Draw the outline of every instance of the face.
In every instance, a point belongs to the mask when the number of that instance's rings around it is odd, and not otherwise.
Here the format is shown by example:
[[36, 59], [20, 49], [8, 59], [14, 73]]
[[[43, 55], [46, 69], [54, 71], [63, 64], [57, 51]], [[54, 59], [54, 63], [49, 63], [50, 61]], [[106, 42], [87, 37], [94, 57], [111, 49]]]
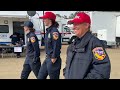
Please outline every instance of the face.
[[44, 24], [45, 26], [49, 26], [51, 22], [51, 20], [49, 19], [43, 19]]
[[73, 29], [75, 34], [77, 37], [81, 37], [87, 32], [89, 28], [89, 24], [87, 23], [75, 24], [74, 22], [73, 27]]
[[25, 26], [24, 27], [24, 32], [27, 33], [29, 32], [29, 28]]

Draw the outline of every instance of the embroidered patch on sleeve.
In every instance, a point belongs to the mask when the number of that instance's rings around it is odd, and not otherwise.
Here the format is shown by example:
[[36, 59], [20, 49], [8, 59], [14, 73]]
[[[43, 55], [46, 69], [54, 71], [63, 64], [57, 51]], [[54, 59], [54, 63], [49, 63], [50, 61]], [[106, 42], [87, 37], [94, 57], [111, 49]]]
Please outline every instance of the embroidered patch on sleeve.
[[92, 50], [94, 57], [98, 60], [104, 60], [104, 59], [106, 56], [105, 52], [102, 47], [97, 47]]
[[33, 44], [36, 40], [35, 39], [35, 38], [36, 37], [31, 37], [30, 39]]
[[59, 36], [58, 32], [53, 32], [53, 39], [56, 40], [60, 37]]

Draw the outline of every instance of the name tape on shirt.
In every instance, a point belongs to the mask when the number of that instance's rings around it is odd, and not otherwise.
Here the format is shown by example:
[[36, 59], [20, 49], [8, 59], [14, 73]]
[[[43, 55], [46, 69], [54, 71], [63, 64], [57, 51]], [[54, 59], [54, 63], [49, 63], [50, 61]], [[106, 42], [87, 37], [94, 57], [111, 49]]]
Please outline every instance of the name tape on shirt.
[[106, 56], [105, 52], [102, 47], [97, 47], [92, 50], [94, 57], [98, 60], [104, 60], [104, 59]]
[[29, 43], [29, 39], [28, 37], [28, 41]]
[[48, 38], [51, 38], [50, 33], [48, 34]]
[[58, 32], [53, 32], [53, 39], [56, 40], [60, 37], [59, 36]]
[[33, 44], [36, 40], [35, 39], [35, 38], [36, 37], [31, 37], [30, 39]]

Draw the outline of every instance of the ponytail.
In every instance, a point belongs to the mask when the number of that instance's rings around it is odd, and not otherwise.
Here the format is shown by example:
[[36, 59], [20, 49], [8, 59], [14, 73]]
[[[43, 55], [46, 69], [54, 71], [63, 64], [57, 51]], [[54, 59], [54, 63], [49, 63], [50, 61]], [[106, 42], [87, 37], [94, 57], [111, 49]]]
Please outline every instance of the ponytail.
[[59, 27], [58, 21], [57, 23], [55, 20], [50, 20], [52, 21], [52, 25], [57, 28]]
[[35, 29], [33, 28], [29, 28], [30, 32], [35, 32]]

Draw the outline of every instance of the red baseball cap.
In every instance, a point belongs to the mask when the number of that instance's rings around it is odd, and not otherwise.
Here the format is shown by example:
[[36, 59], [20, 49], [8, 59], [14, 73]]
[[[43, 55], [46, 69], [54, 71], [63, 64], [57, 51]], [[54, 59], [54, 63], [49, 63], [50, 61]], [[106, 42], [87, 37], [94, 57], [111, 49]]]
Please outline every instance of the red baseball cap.
[[68, 24], [73, 24], [74, 23], [78, 24], [86, 22], [87, 23], [91, 24], [90, 16], [83, 12], [81, 12], [77, 14], [73, 20], [68, 21]]
[[39, 18], [44, 19], [50, 19], [55, 20], [56, 19], [56, 15], [54, 13], [50, 12], [45, 12], [45, 14], [41, 17]]

